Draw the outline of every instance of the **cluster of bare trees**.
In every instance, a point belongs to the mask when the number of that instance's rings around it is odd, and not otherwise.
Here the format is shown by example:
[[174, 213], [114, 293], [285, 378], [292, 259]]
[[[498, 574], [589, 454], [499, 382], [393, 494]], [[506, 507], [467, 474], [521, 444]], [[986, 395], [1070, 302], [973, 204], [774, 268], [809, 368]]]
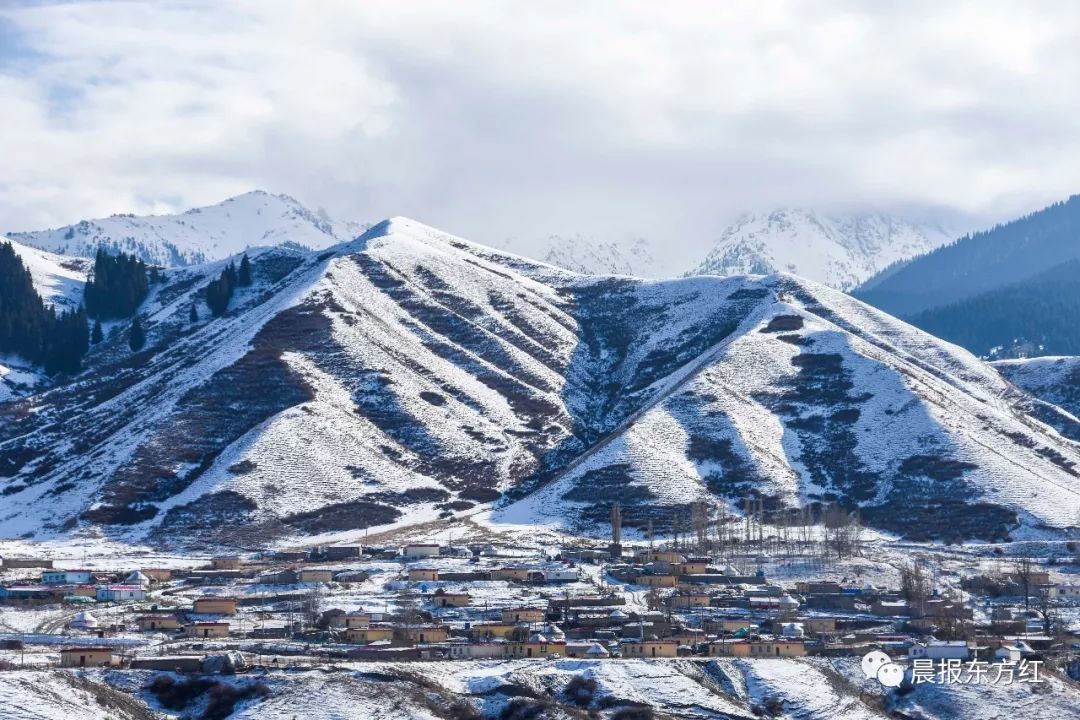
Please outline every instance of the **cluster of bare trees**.
[[[836, 503], [822, 507], [809, 506], [766, 511], [762, 497], [748, 497], [743, 498], [741, 515], [733, 513], [725, 504], [712, 509], [704, 502], [692, 503], [688, 510], [675, 510], [671, 524], [674, 547], [683, 551], [727, 557], [754, 552], [784, 558], [810, 558], [823, 563], [832, 560], [861, 555], [863, 528], [858, 510], [849, 511]], [[647, 536], [652, 541], [652, 524], [650, 520]]]

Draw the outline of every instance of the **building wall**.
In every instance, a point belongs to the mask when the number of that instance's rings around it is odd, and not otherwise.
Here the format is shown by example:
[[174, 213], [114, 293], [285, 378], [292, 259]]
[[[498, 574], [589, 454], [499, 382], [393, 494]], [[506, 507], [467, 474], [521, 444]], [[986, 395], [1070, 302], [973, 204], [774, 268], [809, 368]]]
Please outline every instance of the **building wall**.
[[201, 614], [219, 614], [232, 615], [236, 614], [236, 602], [234, 599], [204, 598], [198, 598], [193, 603], [193, 612]]
[[113, 658], [113, 651], [110, 649], [82, 649], [72, 652], [61, 652], [61, 667], [99, 667], [112, 664]]

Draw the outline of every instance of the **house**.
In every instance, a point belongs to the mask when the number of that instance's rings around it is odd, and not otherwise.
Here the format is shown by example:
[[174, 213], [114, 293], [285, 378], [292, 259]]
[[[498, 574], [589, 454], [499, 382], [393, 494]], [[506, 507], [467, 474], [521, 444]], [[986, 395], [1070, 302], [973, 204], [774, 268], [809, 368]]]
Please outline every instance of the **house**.
[[132, 658], [129, 664], [130, 669], [134, 670], [139, 669], [183, 673], [198, 673], [202, 671], [204, 657], [195, 655], [169, 655], [165, 656], [147, 656]]
[[109, 647], [70, 647], [61, 649], [60, 654], [60, 665], [65, 668], [76, 667], [100, 667], [118, 664], [114, 649]]
[[352, 546], [327, 546], [319, 547], [316, 551], [316, 555], [321, 559], [333, 562], [360, 558], [362, 554], [362, 547], [357, 544]]
[[363, 627], [347, 628], [345, 632], [345, 641], [349, 643], [366, 644], [377, 642], [387, 642], [393, 639], [394, 633], [394, 628], [386, 625], [370, 625]]
[[258, 577], [260, 583], [268, 584], [291, 585], [299, 582], [299, 572], [291, 567], [274, 572]]
[[928, 642], [916, 644], [909, 648], [908, 655], [909, 659], [929, 659], [933, 660], [952, 659], [969, 660], [972, 654], [972, 650], [966, 641], [944, 641], [932, 640]]
[[639, 563], [661, 562], [671, 564], [679, 564], [685, 561], [684, 556], [678, 552], [666, 549], [659, 549], [653, 550], [646, 548], [635, 551], [635, 561]]
[[501, 609], [501, 618], [504, 623], [533, 623], [544, 622], [546, 615], [545, 610], [541, 608], [531, 607], [513, 607]]
[[532, 569], [527, 566], [521, 565], [516, 565], [495, 569], [492, 573], [492, 579], [519, 582], [525, 582], [529, 580]]
[[715, 619], [706, 619], [703, 624], [703, 628], [707, 634], [729, 634], [741, 631], [748, 632], [757, 626], [749, 620], [742, 618], [717, 618]]
[[141, 601], [146, 599], [146, 593], [144, 588], [138, 585], [107, 584], [98, 586], [96, 592], [96, 598], [98, 602], [108, 602]]
[[579, 572], [576, 568], [559, 566], [560, 567], [551, 567], [542, 569], [543, 579], [547, 583], [577, 582], [580, 578]]
[[436, 557], [440, 555], [440, 546], [437, 544], [409, 544], [403, 547], [402, 554], [407, 558], [419, 558]]
[[1046, 590], [1050, 599], [1073, 600], [1080, 600], [1080, 584], [1061, 584], [1051, 586]]
[[900, 616], [910, 616], [912, 611], [906, 600], [894, 600], [878, 599], [870, 606], [870, 612], [875, 615], [891, 617]]
[[637, 576], [636, 581], [638, 584], [645, 585], [649, 587], [675, 587], [677, 584], [677, 577], [674, 575], [656, 575], [642, 574]]
[[801, 657], [807, 655], [805, 643], [801, 640], [792, 638], [766, 639], [753, 640], [741, 639], [729, 641], [714, 642], [709, 644], [709, 656], [727, 656], [757, 658], [778, 657]]
[[234, 570], [240, 567], [241, 561], [238, 556], [220, 556], [211, 559], [211, 568], [215, 570]]
[[449, 592], [439, 589], [433, 594], [431, 599], [434, 606], [439, 607], [464, 607], [469, 605], [471, 601], [471, 596], [466, 592]]
[[449, 628], [444, 625], [418, 625], [420, 626], [400, 627], [395, 629], [393, 640], [395, 644], [404, 645], [410, 645], [420, 643], [435, 643], [444, 642], [449, 636]]
[[299, 583], [330, 583], [333, 579], [332, 570], [319, 568], [306, 568], [300, 570], [298, 576]]
[[58, 601], [52, 588], [40, 585], [16, 585], [14, 586], [0, 587], [0, 602], [6, 605], [23, 606], [36, 606]]
[[680, 592], [669, 597], [669, 602], [672, 608], [677, 609], [686, 609], [704, 607], [710, 607], [711, 597], [709, 594], [701, 592]]
[[659, 639], [652, 637], [645, 639], [635, 639], [631, 640], [625, 639], [620, 643], [620, 650], [623, 658], [677, 657], [678, 641], [671, 639]]
[[411, 582], [431, 582], [439, 580], [439, 569], [424, 567], [422, 568], [408, 568], [407, 579]]
[[709, 563], [709, 558], [699, 557], [692, 558], [687, 558], [679, 567], [680, 574], [688, 575], [697, 574], [706, 574]]
[[1018, 662], [1023, 658], [1023, 653], [1019, 647], [1012, 645], [1003, 645], [994, 651], [994, 659], [1009, 662]]
[[471, 636], [475, 639], [506, 638], [514, 631], [517, 626], [514, 622], [501, 622], [475, 623], [469, 628]]
[[520, 658], [547, 657], [553, 655], [564, 655], [566, 642], [562, 640], [553, 640], [539, 633], [535, 633], [526, 640], [522, 641], [509, 641], [504, 644], [504, 657]]
[[484, 642], [479, 643], [451, 641], [447, 646], [447, 657], [454, 660], [461, 659], [478, 659], [501, 658], [505, 655], [504, 643]]
[[180, 629], [181, 625], [179, 620], [175, 615], [169, 614], [147, 614], [136, 617], [135, 621], [140, 631], [174, 631]]
[[331, 618], [330, 622], [330, 626], [336, 628], [347, 629], [368, 627], [371, 623], [371, 617], [369, 613], [364, 613], [354, 612], [337, 615]]
[[[1049, 572], [1044, 570], [1033, 570], [1028, 573], [1028, 587], [1031, 589], [1041, 586], [1045, 586], [1050, 584], [1050, 579]], [[1015, 571], [1006, 573], [1006, 578], [1016, 585], [1022, 587], [1023, 583], [1021, 573]]]
[[843, 588], [839, 583], [832, 581], [800, 581], [795, 584], [796, 592], [803, 595], [814, 594], [839, 594], [843, 593]]
[[236, 615], [237, 610], [237, 601], [235, 597], [215, 596], [204, 596], [193, 600], [192, 612], [198, 614]]
[[222, 621], [215, 622], [197, 622], [187, 625], [184, 629], [186, 637], [199, 638], [213, 638], [228, 637], [230, 632], [230, 623]]
[[92, 571], [80, 569], [66, 570], [52, 569], [42, 571], [41, 580], [42, 584], [50, 585], [63, 584], [70, 584], [74, 585], [85, 584], [90, 584], [96, 581]]

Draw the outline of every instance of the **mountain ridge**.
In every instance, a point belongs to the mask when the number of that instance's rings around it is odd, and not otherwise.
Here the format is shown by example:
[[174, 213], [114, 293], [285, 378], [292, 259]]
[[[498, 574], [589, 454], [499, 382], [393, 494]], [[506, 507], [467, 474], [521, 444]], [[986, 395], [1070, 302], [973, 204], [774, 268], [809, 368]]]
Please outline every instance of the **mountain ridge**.
[[761, 214], [746, 213], [725, 229], [702, 263], [688, 274], [717, 274], [721, 275], [766, 274], [779, 271], [790, 272], [844, 291], [851, 290], [886, 268], [924, 253], [948, 241], [950, 233], [940, 225], [912, 223], [879, 213], [832, 215], [796, 208], [784, 208]]
[[357, 237], [367, 226], [333, 220], [323, 211], [311, 211], [289, 195], [275, 195], [258, 189], [203, 207], [192, 208], [177, 214], [139, 216], [122, 214], [47, 230], [9, 233], [11, 237], [27, 245], [60, 255], [93, 257], [98, 247], [104, 247], [111, 252], [129, 252], [148, 263], [167, 267], [202, 264], [238, 254], [250, 247], [290, 244], [310, 249], [321, 249]]
[[[247, 546], [430, 519], [490, 507], [494, 522], [533, 522], [596, 530], [618, 498], [628, 527], [668, 526], [695, 503], [736, 505], [747, 495], [762, 498], [771, 513], [813, 502], [859, 506], [867, 523], [912, 538], [999, 537], [1065, 528], [1072, 523], [1080, 498], [1074, 488], [1080, 450], [1026, 411], [1021, 394], [975, 358], [833, 290], [794, 276], [698, 277], [664, 281], [582, 275], [488, 248], [407, 219], [395, 218], [375, 225], [355, 240], [316, 252], [280, 247], [250, 251], [255, 284], [238, 290], [223, 318], [209, 319], [200, 293], [225, 262], [171, 270], [139, 310], [148, 346], [132, 354], [120, 326], [86, 358], [88, 369], [73, 382], [0, 406], [0, 523], [7, 533], [43, 536], [90, 532], [176, 543], [218, 543]], [[194, 303], [202, 320], [187, 319]]]

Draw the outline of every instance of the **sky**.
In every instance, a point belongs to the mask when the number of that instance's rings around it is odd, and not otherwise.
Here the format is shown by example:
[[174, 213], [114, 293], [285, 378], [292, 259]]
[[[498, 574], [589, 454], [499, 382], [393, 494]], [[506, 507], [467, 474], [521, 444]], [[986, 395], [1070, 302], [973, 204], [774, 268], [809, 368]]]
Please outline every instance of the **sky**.
[[753, 1], [538, 2], [327, 0], [154, 0], [150, 2], [0, 0], [0, 232], [37, 229], [120, 212], [175, 212], [257, 188], [291, 195], [336, 217], [364, 222], [402, 214], [480, 242], [578, 233], [607, 238], [637, 235], [676, 249], [708, 245], [737, 214], [783, 206], [891, 212], [916, 219], [945, 219], [984, 224], [1032, 210], [1080, 190], [1080, 6], [1069, 3]]

